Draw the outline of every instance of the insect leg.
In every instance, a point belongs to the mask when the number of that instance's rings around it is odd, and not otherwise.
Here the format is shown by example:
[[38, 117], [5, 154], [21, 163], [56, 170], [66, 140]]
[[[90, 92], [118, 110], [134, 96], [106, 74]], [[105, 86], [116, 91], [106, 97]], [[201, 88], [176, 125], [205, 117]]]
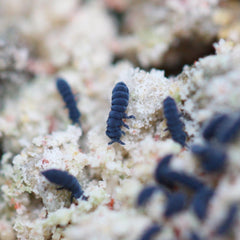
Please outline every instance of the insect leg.
[[126, 115], [125, 113], [123, 118], [129, 119], [134, 118], [132, 119], [136, 119], [134, 115], [127, 116], [127, 113]]
[[120, 140], [116, 140], [116, 142], [120, 143], [121, 145], [125, 145], [125, 143]]
[[108, 145], [110, 145], [114, 143], [115, 142], [117, 141], [113, 140], [109, 142]]
[[122, 125], [128, 129], [129, 129], [129, 126], [122, 121]]
[[119, 139], [115, 139], [108, 143], [108, 145], [114, 144], [112, 143], [117, 142], [123, 145], [124, 145], [126, 144]]
[[82, 195], [81, 199], [85, 201], [87, 201], [89, 197], [89, 196]]

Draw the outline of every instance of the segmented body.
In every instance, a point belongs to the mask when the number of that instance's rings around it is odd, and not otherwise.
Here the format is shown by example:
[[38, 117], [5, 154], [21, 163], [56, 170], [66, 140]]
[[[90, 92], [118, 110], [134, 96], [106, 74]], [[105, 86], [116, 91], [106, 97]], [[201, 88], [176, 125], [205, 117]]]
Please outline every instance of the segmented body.
[[165, 171], [164, 176], [165, 174], [165, 179], [171, 181], [172, 183], [176, 183], [177, 185], [181, 185], [190, 189], [194, 191], [198, 191], [199, 190], [203, 187], [205, 186], [204, 183], [194, 176], [192, 175], [188, 175], [188, 174], [184, 172], [180, 172], [171, 170], [167, 170], [169, 171]]
[[154, 224], [152, 225], [145, 230], [143, 234], [140, 238], [140, 240], [150, 240], [154, 239], [155, 236], [161, 231], [161, 227], [157, 224]]
[[162, 192], [166, 195], [168, 195], [168, 193], [165, 189], [161, 188], [158, 186], [148, 186], [144, 188], [139, 194], [137, 200], [137, 205], [138, 207], [146, 205], [146, 204], [152, 196], [153, 195], [157, 192]]
[[213, 196], [214, 195], [214, 191], [212, 189], [205, 187], [207, 188], [203, 188], [195, 194], [193, 201], [193, 210], [196, 215], [200, 220], [204, 220], [206, 216], [209, 203], [209, 202]]
[[202, 240], [202, 239], [197, 233], [193, 232], [192, 232], [190, 236], [190, 239], [188, 240]]
[[169, 165], [172, 155], [167, 155], [159, 162], [155, 171], [155, 179], [158, 183], [163, 185], [169, 188], [173, 188], [176, 185], [181, 185], [195, 191], [201, 190], [200, 189], [205, 186], [205, 184], [200, 180], [194, 176], [186, 173], [182, 171], [175, 171], [170, 168]]
[[56, 169], [50, 169], [48, 170], [40, 172], [51, 182], [62, 187], [58, 189], [65, 189], [71, 192], [71, 203], [74, 196], [75, 199], [82, 197], [83, 200], [86, 200], [86, 197], [82, 194], [84, 193], [78, 181], [74, 176], [70, 174], [66, 171], [64, 171]]
[[109, 145], [115, 142], [117, 142], [123, 145], [125, 144], [120, 139], [123, 133], [125, 136], [125, 132], [121, 130], [121, 126], [123, 126], [129, 129], [128, 125], [123, 122], [123, 119], [135, 118], [133, 115], [129, 116], [125, 113], [126, 110], [128, 105], [129, 97], [129, 92], [128, 88], [124, 82], [120, 82], [115, 85], [115, 86], [112, 92], [112, 97], [111, 110], [108, 117], [106, 134], [111, 140], [113, 140], [108, 143]]
[[170, 132], [173, 139], [173, 140], [177, 142], [183, 146], [185, 146], [186, 136], [185, 131], [184, 133], [183, 129], [184, 124], [181, 122], [180, 117], [180, 115], [177, 108], [176, 103], [174, 99], [168, 96], [163, 102], [163, 105], [164, 115], [167, 121], [167, 128]]
[[229, 208], [229, 209], [226, 216], [217, 228], [216, 230], [216, 234], [218, 235], [222, 235], [226, 234], [230, 231], [232, 226], [233, 226], [235, 221], [236, 221], [238, 213], [238, 208], [237, 204], [232, 204]]
[[191, 151], [200, 159], [203, 169], [207, 172], [211, 172], [220, 171], [224, 169], [226, 165], [227, 157], [226, 153], [225, 153], [224, 149], [218, 147], [210, 144], [206, 145], [202, 145], [204, 146], [198, 145], [194, 145], [191, 147]]
[[64, 79], [58, 78], [56, 82], [57, 88], [63, 99], [69, 112], [69, 117], [74, 125], [76, 123], [80, 125], [80, 120], [79, 120], [81, 115], [77, 107], [77, 104], [73, 93], [72, 92], [71, 88], [67, 82]]
[[230, 117], [226, 114], [217, 114], [211, 118], [203, 128], [202, 132], [202, 136], [207, 140], [209, 141], [210, 140], [213, 138], [215, 138], [218, 131], [221, 130], [221, 126], [224, 122], [229, 120]]
[[225, 144], [225, 143], [229, 143], [234, 140], [239, 135], [240, 129], [240, 115], [236, 116], [238, 117], [233, 117], [228, 121], [223, 121], [225, 122], [221, 125], [222, 127], [222, 128], [217, 135], [217, 139], [220, 143]]
[[186, 196], [182, 193], [181, 192], [178, 192], [170, 194], [167, 200], [165, 212], [164, 213], [165, 217], [171, 217], [175, 214], [181, 211], [185, 208], [187, 200]]
[[169, 170], [169, 165], [171, 158], [172, 160], [173, 155], [172, 154], [168, 154], [170, 155], [167, 155], [160, 160], [155, 171], [154, 176], [156, 181], [162, 185], [167, 187], [171, 189], [174, 188], [174, 183], [165, 177], [165, 172]]

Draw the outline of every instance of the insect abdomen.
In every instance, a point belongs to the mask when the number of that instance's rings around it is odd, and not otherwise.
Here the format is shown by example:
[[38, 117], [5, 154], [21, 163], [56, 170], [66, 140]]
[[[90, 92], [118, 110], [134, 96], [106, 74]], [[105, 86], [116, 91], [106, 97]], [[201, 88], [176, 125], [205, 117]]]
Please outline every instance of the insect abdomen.
[[240, 130], [240, 116], [238, 116], [238, 117], [230, 119], [229, 121], [224, 121], [223, 125], [222, 123], [222, 128], [217, 135], [217, 139], [220, 143], [225, 144], [225, 143], [229, 143], [235, 139], [238, 135]]
[[152, 240], [155, 236], [156, 235], [161, 231], [161, 227], [157, 224], [153, 224], [153, 225], [149, 227], [144, 231], [142, 237], [141, 235], [140, 240]]
[[203, 188], [195, 194], [193, 201], [193, 210], [197, 217], [201, 220], [203, 220], [206, 216], [209, 203], [209, 202], [213, 196], [214, 195], [214, 191], [211, 189], [207, 187], [205, 187]]
[[228, 233], [233, 225], [237, 217], [238, 212], [238, 208], [237, 204], [232, 204], [229, 208], [229, 209], [225, 218], [217, 228], [216, 233], [218, 235], [223, 235]]
[[121, 130], [121, 126], [123, 126], [127, 128], [130, 128], [121, 120], [124, 118], [134, 118], [134, 116], [126, 116], [125, 112], [127, 108], [129, 99], [129, 91], [125, 83], [121, 82], [120, 82], [115, 85], [115, 86], [112, 92], [112, 97], [111, 110], [108, 117], [106, 134], [112, 141], [108, 143], [109, 145], [115, 142], [117, 142], [123, 145], [125, 144], [120, 140], [122, 134], [126, 134]]
[[50, 181], [50, 182], [61, 186], [61, 188], [63, 188], [69, 191], [71, 191], [72, 195], [71, 196], [71, 203], [73, 197], [78, 198], [80, 198], [82, 195], [84, 200], [85, 199], [87, 198], [83, 196], [83, 191], [77, 179], [72, 175], [71, 175], [66, 171], [64, 171], [56, 169], [50, 169], [48, 170], [40, 172]]
[[167, 125], [168, 129], [170, 132], [173, 139], [173, 140], [177, 142], [183, 146], [185, 146], [186, 137], [186, 133], [182, 129], [184, 124], [181, 121], [179, 117], [179, 115], [176, 104], [174, 99], [168, 96], [163, 102], [163, 105], [164, 115], [167, 121]]
[[208, 172], [212, 172], [222, 170], [225, 168], [227, 159], [227, 156], [225, 152], [222, 148], [212, 145], [208, 144], [209, 145], [202, 145], [204, 146], [198, 145], [194, 145], [191, 147], [191, 151], [200, 159], [203, 169]]
[[69, 113], [69, 117], [74, 125], [76, 123], [80, 125], [80, 121], [79, 119], [81, 115], [77, 107], [77, 104], [75, 98], [69, 85], [64, 79], [58, 78], [56, 82], [56, 83], [58, 90], [62, 97], [64, 102], [65, 102], [66, 106], [68, 109]]
[[186, 196], [183, 193], [179, 192], [174, 193], [170, 194], [167, 200], [165, 212], [164, 213], [165, 217], [171, 217], [175, 214], [181, 211], [185, 208], [187, 199], [186, 200]]
[[213, 116], [204, 127], [202, 133], [203, 137], [207, 140], [209, 140], [215, 137], [217, 132], [221, 127], [221, 126], [225, 121], [229, 121], [229, 116], [226, 114], [218, 114], [214, 116]]

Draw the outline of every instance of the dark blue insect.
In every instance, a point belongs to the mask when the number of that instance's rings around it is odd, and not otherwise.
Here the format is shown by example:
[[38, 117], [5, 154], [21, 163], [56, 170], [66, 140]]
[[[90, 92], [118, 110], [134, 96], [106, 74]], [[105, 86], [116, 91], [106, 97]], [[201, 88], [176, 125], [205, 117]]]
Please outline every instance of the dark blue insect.
[[169, 195], [166, 205], [166, 208], [164, 213], [165, 217], [171, 217], [175, 214], [183, 210], [186, 206], [187, 200], [186, 196], [182, 193], [181, 192], [177, 192]]
[[167, 194], [166, 190], [157, 186], [148, 186], [144, 188], [139, 194], [137, 200], [137, 206], [141, 206], [146, 205], [147, 201], [150, 199], [152, 195], [158, 191], [162, 191], [165, 194]]
[[192, 190], [197, 191], [206, 185], [203, 182], [199, 180], [195, 177], [187, 174], [186, 173], [172, 170], [169, 168], [169, 164], [172, 157], [172, 155], [168, 155], [162, 159], [157, 166], [156, 170], [155, 171], [155, 178], [157, 182], [161, 184], [170, 188], [173, 188], [175, 184], [179, 185], [179, 184], [191, 189]]
[[175, 185], [174, 184], [171, 180], [166, 179], [165, 174], [166, 170], [167, 172], [169, 168], [168, 168], [171, 158], [172, 160], [173, 155], [172, 154], [168, 154], [170, 155], [167, 155], [161, 159], [160, 160], [155, 171], [154, 176], [156, 181], [162, 185], [168, 187], [169, 189], [173, 189]]
[[174, 183], [176, 183], [195, 191], [197, 191], [201, 189], [201, 188], [205, 186], [205, 184], [194, 176], [189, 175], [184, 172], [179, 172], [170, 170], [165, 172], [165, 178]]
[[113, 144], [111, 143], [117, 142], [123, 145], [125, 144], [120, 139], [123, 133], [125, 136], [125, 132], [121, 130], [121, 126], [123, 126], [127, 128], [129, 128], [129, 126], [123, 122], [123, 118], [124, 119], [136, 118], [133, 115], [129, 116], [125, 113], [126, 110], [128, 105], [129, 97], [129, 92], [128, 88], [124, 82], [120, 82], [115, 85], [115, 86], [112, 92], [112, 97], [111, 110], [108, 117], [106, 134], [112, 141], [109, 142], [108, 145]]
[[58, 78], [56, 82], [57, 88], [63, 99], [69, 112], [69, 117], [74, 125], [76, 123], [80, 125], [81, 125], [79, 119], [81, 115], [77, 107], [77, 104], [75, 98], [69, 85], [64, 79]]
[[191, 147], [191, 151], [196, 155], [201, 162], [203, 169], [208, 172], [220, 171], [224, 169], [226, 165], [227, 157], [225, 150], [221, 148], [209, 144], [207, 145], [202, 145], [204, 146], [198, 145], [194, 145]]
[[193, 199], [193, 210], [196, 215], [200, 220], [204, 220], [206, 216], [208, 206], [209, 202], [213, 196], [214, 195], [214, 191], [211, 189], [206, 187], [199, 190], [195, 195]]
[[210, 140], [216, 137], [218, 131], [221, 131], [221, 125], [229, 120], [229, 115], [225, 114], [217, 114], [211, 118], [203, 128], [202, 135], [205, 139], [209, 141]]
[[58, 190], [63, 189], [65, 189], [71, 192], [71, 203], [73, 199], [73, 197], [77, 199], [78, 198], [82, 197], [82, 200], [87, 200], [87, 196], [86, 198], [83, 194], [84, 193], [77, 179], [72, 175], [71, 175], [66, 171], [64, 171], [56, 169], [51, 169], [41, 172], [50, 182], [61, 186]]
[[232, 204], [229, 208], [228, 212], [225, 219], [221, 222], [219, 226], [217, 227], [216, 232], [217, 235], [223, 235], [228, 233], [233, 225], [236, 219], [238, 212], [238, 208], [237, 204]]
[[168, 167], [171, 160], [173, 156], [173, 154], [169, 154], [165, 156], [161, 159], [160, 159], [158, 164], [157, 169], [160, 168]]
[[221, 143], [228, 143], [234, 140], [238, 135], [240, 131], [240, 117], [238, 114], [238, 117], [232, 117], [229, 121], [225, 121], [224, 124], [220, 125], [222, 126], [221, 132], [220, 130], [218, 134], [217, 135], [217, 140]]
[[153, 224], [153, 225], [146, 229], [143, 234], [139, 239], [140, 240], [151, 240], [161, 231], [161, 227], [157, 224]]
[[202, 239], [197, 233], [193, 232], [190, 234], [190, 239], [188, 240], [201, 240]]
[[180, 115], [177, 108], [176, 103], [174, 99], [168, 96], [163, 102], [163, 105], [164, 115], [167, 121], [167, 130], [169, 130], [174, 141], [175, 141], [182, 145], [183, 147], [186, 146], [186, 142], [185, 144], [186, 138], [186, 134], [183, 130], [183, 127], [184, 125], [180, 119]]

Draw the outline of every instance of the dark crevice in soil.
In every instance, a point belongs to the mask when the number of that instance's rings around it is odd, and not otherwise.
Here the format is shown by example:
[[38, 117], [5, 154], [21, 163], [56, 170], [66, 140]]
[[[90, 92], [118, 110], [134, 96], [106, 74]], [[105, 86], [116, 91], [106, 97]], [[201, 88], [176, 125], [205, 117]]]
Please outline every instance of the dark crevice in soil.
[[0, 160], [1, 160], [4, 153], [3, 144], [2, 139], [0, 139]]
[[192, 38], [180, 39], [174, 43], [172, 45], [169, 50], [165, 54], [163, 58], [164, 59], [164, 63], [157, 67], [155, 67], [161, 69], [165, 70], [165, 75], [168, 76], [173, 75], [177, 75], [181, 73], [183, 69], [184, 65], [191, 65], [200, 58], [202, 58], [206, 56], [211, 55], [215, 53], [215, 50], [212, 43], [216, 42], [216, 39], [212, 39], [211, 41], [207, 42], [202, 41], [202, 39], [198, 37], [194, 37]]
[[114, 64], [124, 59], [131, 61], [135, 67], [139, 67], [144, 70], [148, 71], [153, 68], [159, 69], [165, 71], [165, 76], [168, 77], [172, 75], [177, 75], [181, 73], [185, 65], [190, 65], [194, 64], [194, 62], [200, 60], [198, 59], [206, 56], [215, 54], [215, 50], [212, 44], [217, 41], [217, 37], [212, 39], [207, 42], [202, 39], [201, 36], [195, 36], [190, 38], [186, 38], [176, 39], [169, 49], [164, 55], [163, 59], [164, 59], [163, 63], [156, 65], [152, 65], [146, 68], [145, 68], [136, 60], [136, 56], [130, 53], [129, 56], [115, 56], [112, 62]]
[[120, 34], [122, 34], [123, 29], [121, 28], [123, 28], [123, 24], [125, 16], [125, 12], [120, 12], [113, 10], [109, 9], [108, 11], [110, 15], [111, 16], [115, 19], [117, 26], [117, 32]]

